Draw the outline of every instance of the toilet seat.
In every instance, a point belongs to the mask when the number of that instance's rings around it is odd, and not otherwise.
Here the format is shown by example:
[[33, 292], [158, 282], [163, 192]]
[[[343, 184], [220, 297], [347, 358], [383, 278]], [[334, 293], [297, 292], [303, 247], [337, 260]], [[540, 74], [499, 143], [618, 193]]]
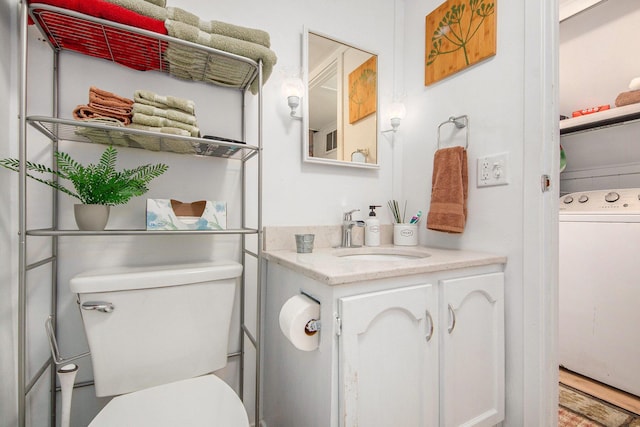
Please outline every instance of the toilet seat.
[[249, 423], [247, 415], [243, 405], [237, 394], [223, 380], [212, 374], [179, 381], [150, 388], [115, 397], [109, 402], [90, 424], [89, 427], [192, 427], [211, 426], [248, 427]]

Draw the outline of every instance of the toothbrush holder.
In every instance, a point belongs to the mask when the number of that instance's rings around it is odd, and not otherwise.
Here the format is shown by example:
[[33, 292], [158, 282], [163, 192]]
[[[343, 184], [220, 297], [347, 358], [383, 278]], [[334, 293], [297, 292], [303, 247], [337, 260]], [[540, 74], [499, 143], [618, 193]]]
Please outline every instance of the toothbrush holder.
[[315, 234], [295, 234], [296, 248], [298, 253], [311, 253], [313, 250], [314, 240]]
[[400, 246], [416, 246], [418, 243], [418, 224], [402, 223], [394, 224], [393, 240], [393, 244]]

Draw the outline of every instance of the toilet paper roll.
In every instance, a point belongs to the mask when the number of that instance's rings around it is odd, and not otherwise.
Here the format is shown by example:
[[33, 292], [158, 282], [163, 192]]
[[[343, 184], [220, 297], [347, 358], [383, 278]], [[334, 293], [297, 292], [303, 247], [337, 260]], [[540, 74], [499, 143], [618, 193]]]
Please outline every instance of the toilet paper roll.
[[318, 320], [320, 313], [320, 304], [303, 295], [297, 295], [287, 300], [281, 309], [279, 317], [280, 328], [285, 337], [298, 349], [304, 351], [312, 351], [319, 347], [319, 332], [309, 332], [305, 330], [307, 323], [312, 320]]

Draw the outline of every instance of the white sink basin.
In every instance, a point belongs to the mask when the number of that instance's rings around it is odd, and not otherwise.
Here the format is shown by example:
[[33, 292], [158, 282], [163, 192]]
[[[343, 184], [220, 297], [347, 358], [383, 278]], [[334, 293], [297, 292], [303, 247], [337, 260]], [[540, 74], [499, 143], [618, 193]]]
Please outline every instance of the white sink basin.
[[336, 251], [335, 256], [356, 261], [401, 261], [414, 260], [429, 257], [430, 255], [422, 252], [405, 249], [383, 249], [375, 250], [367, 248], [363, 248], [359, 249], [344, 249]]

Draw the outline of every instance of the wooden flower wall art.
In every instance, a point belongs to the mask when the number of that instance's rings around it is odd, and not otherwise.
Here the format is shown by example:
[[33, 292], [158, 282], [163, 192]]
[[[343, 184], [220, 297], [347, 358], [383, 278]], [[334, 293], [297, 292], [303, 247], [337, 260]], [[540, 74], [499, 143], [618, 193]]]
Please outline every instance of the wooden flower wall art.
[[425, 49], [425, 85], [430, 85], [496, 54], [496, 0], [448, 0], [426, 16]]
[[349, 91], [349, 123], [352, 124], [376, 111], [377, 99], [377, 57], [373, 56], [366, 61], [348, 75]]

